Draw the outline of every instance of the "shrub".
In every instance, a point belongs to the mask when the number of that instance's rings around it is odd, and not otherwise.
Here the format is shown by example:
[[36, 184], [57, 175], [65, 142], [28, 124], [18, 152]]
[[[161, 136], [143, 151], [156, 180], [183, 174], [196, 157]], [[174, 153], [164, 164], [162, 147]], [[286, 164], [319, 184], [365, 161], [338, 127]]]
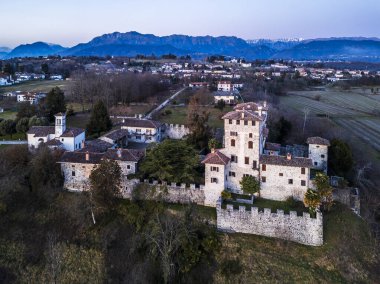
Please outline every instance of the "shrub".
[[232, 199], [232, 195], [231, 192], [225, 191], [224, 191], [221, 193], [222, 199], [226, 200], [227, 199]]

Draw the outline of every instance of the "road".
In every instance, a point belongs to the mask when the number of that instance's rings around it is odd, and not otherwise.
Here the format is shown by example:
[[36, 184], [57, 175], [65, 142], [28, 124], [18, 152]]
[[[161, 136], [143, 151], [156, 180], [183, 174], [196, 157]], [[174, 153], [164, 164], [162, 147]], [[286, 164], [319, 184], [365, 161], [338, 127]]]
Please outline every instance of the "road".
[[27, 144], [27, 141], [25, 140], [0, 140], [0, 146], [1, 144], [6, 145], [18, 145]]
[[171, 101], [185, 90], [188, 88], [186, 87], [185, 87], [178, 91], [169, 98], [162, 103], [156, 108], [150, 112], [145, 115], [144, 118], [147, 119], [152, 119], [153, 114], [161, 110], [167, 106]]

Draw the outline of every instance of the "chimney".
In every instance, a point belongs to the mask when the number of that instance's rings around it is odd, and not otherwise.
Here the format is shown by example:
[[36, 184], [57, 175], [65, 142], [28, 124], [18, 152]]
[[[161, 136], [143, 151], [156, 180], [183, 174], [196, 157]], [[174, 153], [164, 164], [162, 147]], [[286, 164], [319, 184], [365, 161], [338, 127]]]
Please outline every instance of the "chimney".
[[120, 158], [122, 157], [122, 153], [120, 148], [118, 148], [117, 151], [117, 157]]
[[81, 146], [82, 149], [85, 148], [85, 143], [86, 142], [82, 141]]
[[266, 107], [267, 107], [267, 103], [266, 99], [263, 103], [263, 106]]
[[287, 153], [287, 160], [291, 160], [292, 158], [292, 157], [291, 153]]
[[90, 153], [87, 151], [85, 155], [85, 160], [88, 161], [90, 160]]
[[262, 116], [262, 106], [258, 106], [258, 112], [259, 116]]
[[211, 151], [211, 153], [215, 153], [215, 148], [212, 148]]
[[244, 109], [242, 113], [241, 111], [241, 118], [244, 119], [244, 114], [245, 116], [244, 111]]

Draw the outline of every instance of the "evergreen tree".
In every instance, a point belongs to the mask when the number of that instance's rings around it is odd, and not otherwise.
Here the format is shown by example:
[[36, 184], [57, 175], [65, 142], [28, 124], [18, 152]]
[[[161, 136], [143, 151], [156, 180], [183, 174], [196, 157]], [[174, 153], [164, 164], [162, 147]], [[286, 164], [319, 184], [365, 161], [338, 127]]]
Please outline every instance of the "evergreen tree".
[[4, 136], [5, 135], [10, 135], [11, 139], [14, 133], [16, 133], [16, 125], [14, 121], [12, 120], [5, 120], [0, 122], [0, 134]]
[[348, 144], [341, 140], [337, 139], [333, 139], [329, 148], [329, 170], [332, 174], [341, 176], [346, 177], [352, 168], [353, 164], [353, 158], [351, 149]]
[[54, 87], [48, 94], [45, 100], [45, 109], [50, 121], [54, 121], [54, 115], [61, 112], [64, 113], [66, 112], [66, 104], [65, 100], [64, 93], [59, 87]]
[[87, 125], [86, 130], [89, 135], [91, 135], [95, 134], [99, 136], [100, 136], [101, 132], [107, 131], [111, 129], [112, 127], [112, 122], [109, 116], [108, 111], [105, 105], [102, 101], [98, 101], [95, 105], [92, 111], [89, 123]]
[[240, 182], [241, 188], [245, 194], [250, 194], [259, 193], [260, 191], [260, 184], [258, 180], [255, 177], [248, 175], [244, 176]]
[[29, 129], [29, 119], [27, 117], [23, 117], [25, 118], [22, 118], [17, 122], [16, 127], [17, 132], [22, 133], [26, 133]]

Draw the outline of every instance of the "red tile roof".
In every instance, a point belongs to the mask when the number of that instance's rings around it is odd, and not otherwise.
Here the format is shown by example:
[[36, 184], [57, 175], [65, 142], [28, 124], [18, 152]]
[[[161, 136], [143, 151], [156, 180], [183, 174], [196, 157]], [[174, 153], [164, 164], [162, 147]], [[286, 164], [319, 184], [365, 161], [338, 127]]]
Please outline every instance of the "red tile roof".
[[213, 153], [208, 154], [202, 162], [204, 164], [212, 164], [227, 165], [230, 160], [230, 158], [229, 158], [222, 153], [217, 150]]
[[287, 159], [287, 157], [285, 156], [265, 155], [261, 155], [260, 158], [260, 164], [276, 165], [292, 167], [301, 167], [310, 168], [314, 165], [312, 165], [312, 160], [308, 158], [296, 157], [292, 157], [291, 159]]
[[330, 146], [330, 144], [329, 140], [319, 137], [309, 137], [307, 140], [307, 144], [312, 144], [321, 145]]

